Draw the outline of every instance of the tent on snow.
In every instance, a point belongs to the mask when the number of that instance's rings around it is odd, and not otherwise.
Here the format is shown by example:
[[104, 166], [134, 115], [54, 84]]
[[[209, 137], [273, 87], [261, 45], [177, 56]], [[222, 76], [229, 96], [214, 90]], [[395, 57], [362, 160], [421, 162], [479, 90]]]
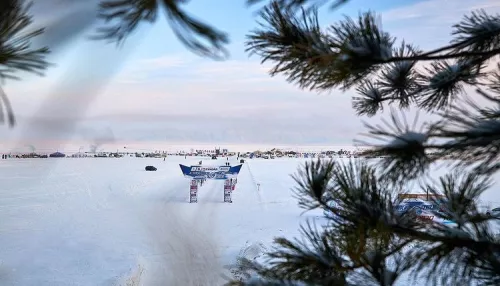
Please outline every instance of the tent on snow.
[[50, 154], [49, 157], [54, 158], [62, 158], [66, 156], [65, 154], [58, 152], [57, 152]]

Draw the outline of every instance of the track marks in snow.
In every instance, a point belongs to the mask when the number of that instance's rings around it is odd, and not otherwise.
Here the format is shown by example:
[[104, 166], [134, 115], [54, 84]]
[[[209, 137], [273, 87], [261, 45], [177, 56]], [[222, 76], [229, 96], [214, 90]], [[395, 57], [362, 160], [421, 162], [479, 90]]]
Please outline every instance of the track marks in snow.
[[[260, 209], [266, 211], [267, 211], [267, 208], [265, 199], [264, 195], [263, 195], [259, 185], [260, 184], [256, 179], [251, 169], [250, 164], [247, 160], [245, 164], [248, 176], [247, 176], [250, 181], [246, 184], [251, 184], [252, 186], [251, 188], [253, 191], [259, 204], [258, 204]], [[242, 175], [240, 171], [240, 176]], [[247, 179], [243, 177], [242, 179]]]

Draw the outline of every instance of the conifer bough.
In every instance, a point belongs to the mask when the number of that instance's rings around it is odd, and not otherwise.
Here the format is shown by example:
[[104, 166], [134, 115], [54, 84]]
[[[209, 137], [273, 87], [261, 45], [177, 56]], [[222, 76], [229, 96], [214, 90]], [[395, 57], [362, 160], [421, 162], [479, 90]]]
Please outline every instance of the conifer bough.
[[[297, 11], [283, 10], [276, 2], [261, 11], [259, 27], [247, 36], [247, 51], [274, 65], [270, 75], [282, 75], [300, 88], [321, 91], [356, 89], [358, 94], [352, 101], [357, 114], [371, 116], [382, 112], [387, 105], [401, 110], [401, 116], [392, 110], [390, 118], [377, 125], [367, 124], [367, 139], [358, 142], [372, 147], [363, 154], [374, 159], [355, 160], [348, 163], [320, 160], [304, 164], [294, 177], [297, 183], [295, 193], [301, 207], [307, 210], [322, 208], [326, 213], [328, 224], [319, 229], [309, 223], [302, 228], [302, 240], [275, 239], [275, 249], [265, 254], [261, 260], [240, 259], [235, 267], [240, 275], [228, 285], [406, 285], [409, 278], [419, 279], [417, 285], [500, 285], [500, 237], [495, 229], [499, 219], [486, 215], [478, 199], [491, 185], [490, 177], [500, 166], [500, 66], [497, 61], [500, 50], [500, 16], [480, 11], [472, 12], [451, 28], [453, 40], [446, 46], [427, 52], [382, 30], [377, 16], [372, 12], [361, 13], [357, 19], [347, 17], [325, 29], [319, 26], [316, 9]], [[397, 212], [398, 194], [414, 192], [411, 182], [418, 180], [423, 193], [445, 196], [441, 211], [433, 213], [435, 217], [453, 221], [453, 225], [417, 220], [415, 212]], [[407, 122], [404, 111], [412, 106], [439, 116], [437, 121], [419, 122], [418, 117], [412, 122]], [[431, 163], [448, 158], [450, 173], [433, 181], [428, 178]], [[484, 99], [484, 105], [475, 104], [474, 97]]]
[[[330, 26], [327, 31], [320, 29], [316, 7], [329, 1], [335, 7], [347, 1], [293, 0], [278, 0], [264, 7], [260, 15], [260, 27], [248, 35], [247, 48], [250, 53], [274, 64], [271, 75], [282, 74], [299, 87], [317, 91], [355, 88], [359, 94], [352, 101], [358, 115], [374, 116], [388, 105], [403, 109], [412, 106], [440, 115], [440, 121], [419, 124], [416, 120], [411, 124], [393, 112], [390, 120], [374, 126], [367, 124], [369, 138], [378, 140], [364, 155], [383, 158], [371, 161], [354, 161], [346, 164], [330, 161], [318, 161], [305, 164], [294, 177], [297, 183], [295, 191], [300, 206], [308, 210], [322, 207], [327, 213], [328, 225], [319, 229], [310, 223], [303, 227], [303, 240], [276, 239], [276, 248], [266, 254], [267, 261], [239, 260], [240, 279], [232, 280], [231, 285], [394, 285], [407, 274], [448, 285], [500, 285], [500, 239], [491, 225], [493, 219], [484, 214], [478, 202], [479, 196], [491, 186], [490, 175], [500, 167], [500, 66], [496, 62], [500, 49], [500, 16], [478, 11], [468, 14], [452, 28], [453, 40], [446, 46], [428, 52], [391, 36], [389, 32], [382, 30], [374, 13], [361, 13], [357, 19], [347, 18]], [[100, 2], [98, 18], [104, 21], [93, 38], [120, 44], [143, 22], [154, 22], [161, 11], [165, 14], [174, 32], [187, 48], [203, 56], [222, 60], [226, 55], [227, 35], [190, 15], [180, 7], [188, 1], [173, 0], [104, 0]], [[46, 60], [49, 49], [31, 47], [32, 38], [43, 36], [43, 29], [30, 30], [31, 19], [28, 2], [20, 0], [0, 0], [0, 79], [15, 79], [18, 71], [42, 74], [49, 64]], [[399, 214], [395, 209], [397, 194], [410, 191], [407, 182], [425, 177], [432, 163], [443, 158], [453, 158], [452, 171], [434, 183], [421, 183], [423, 191], [446, 196], [444, 211], [436, 215], [455, 222], [456, 227], [417, 221], [413, 213]], [[13, 112], [6, 95], [0, 91], [0, 118], [14, 125]], [[480, 105], [473, 102], [473, 97], [483, 97], [490, 104]], [[63, 4], [74, 5], [85, 0], [73, 0]], [[247, 0], [248, 5], [263, 1]], [[58, 42], [50, 42], [47, 47], [56, 46]], [[296, 9], [308, 4], [307, 9]], [[332, 199], [338, 207], [332, 207]]]

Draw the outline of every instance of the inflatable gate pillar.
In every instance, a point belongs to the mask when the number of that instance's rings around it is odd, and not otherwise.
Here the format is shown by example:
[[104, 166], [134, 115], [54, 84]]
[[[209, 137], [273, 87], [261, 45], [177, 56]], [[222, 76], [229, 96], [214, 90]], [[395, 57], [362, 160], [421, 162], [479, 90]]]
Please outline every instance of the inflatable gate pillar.
[[197, 203], [197, 199], [198, 185], [198, 181], [193, 179], [192, 181], [191, 179], [190, 190], [190, 203]]
[[224, 202], [228, 203], [232, 203], [231, 193], [232, 191], [232, 185], [231, 180], [227, 179], [224, 183]]

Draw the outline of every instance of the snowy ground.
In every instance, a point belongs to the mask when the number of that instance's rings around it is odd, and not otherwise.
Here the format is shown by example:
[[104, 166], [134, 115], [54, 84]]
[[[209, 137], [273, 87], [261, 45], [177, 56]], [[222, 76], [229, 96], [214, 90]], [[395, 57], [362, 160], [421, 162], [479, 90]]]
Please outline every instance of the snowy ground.
[[[122, 158], [118, 159], [97, 158], [79, 159], [12, 159], [0, 161], [0, 285], [48, 285], [52, 286], [83, 285], [220, 285], [224, 281], [221, 276], [225, 265], [231, 264], [242, 249], [249, 246], [269, 245], [274, 236], [297, 236], [300, 223], [307, 219], [322, 220], [320, 211], [303, 214], [290, 192], [295, 183], [290, 176], [305, 159], [249, 160], [242, 168], [236, 189], [233, 193], [233, 204], [223, 203], [223, 181], [208, 181], [200, 190], [197, 204], [188, 203], [189, 181], [182, 176], [178, 164], [197, 164], [198, 158], [169, 157], [166, 161], [155, 159]], [[500, 202], [500, 196], [492, 190], [485, 195], [485, 200], [494, 203]], [[156, 165], [158, 172], [144, 172], [145, 165]], [[203, 164], [216, 164], [213, 160], [206, 159]]]
[[[196, 164], [199, 160], [180, 157], [170, 157], [166, 159], [139, 159], [131, 158], [109, 159], [68, 159], [0, 160], [0, 279], [3, 285], [102, 285], [125, 284], [122, 278], [140, 274], [143, 285], [220, 285], [222, 268], [233, 261], [243, 247], [259, 243], [268, 244], [276, 235], [296, 235], [300, 222], [309, 217], [314, 217], [314, 213], [300, 216], [301, 211], [289, 194], [293, 182], [289, 175], [296, 170], [298, 162], [289, 160], [278, 165], [256, 160], [243, 167], [239, 176], [237, 188], [233, 194], [233, 204], [223, 203], [223, 181], [208, 182], [199, 190], [199, 204], [188, 204], [189, 181], [182, 176], [178, 164]], [[143, 167], [150, 164], [157, 166], [158, 172], [146, 172]], [[257, 192], [256, 179], [261, 186]], [[205, 160], [205, 165], [214, 161]]]

